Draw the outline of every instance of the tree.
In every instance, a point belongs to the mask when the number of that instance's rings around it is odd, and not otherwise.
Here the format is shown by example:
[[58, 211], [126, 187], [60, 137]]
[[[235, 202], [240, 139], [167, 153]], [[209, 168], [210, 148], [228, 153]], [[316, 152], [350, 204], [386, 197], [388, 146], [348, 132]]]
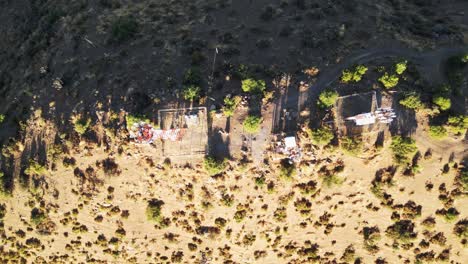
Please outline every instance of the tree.
[[398, 83], [399, 82], [399, 78], [398, 76], [393, 74], [391, 75], [387, 73], [386, 73], [378, 79], [384, 86], [384, 87], [388, 89], [391, 88], [395, 87]]
[[352, 70], [347, 69], [342, 72], [342, 74], [341, 81], [345, 83], [351, 82], [359, 82], [362, 78], [362, 77], [368, 70], [368, 68], [366, 66], [362, 65], [358, 65]]
[[450, 109], [451, 105], [451, 99], [446, 97], [441, 96], [437, 96], [433, 98], [433, 103], [437, 105], [440, 109], [440, 110], [445, 111], [449, 109]]
[[72, 124], [73, 122], [75, 132], [76, 132], [80, 135], [81, 135], [85, 134], [89, 127], [91, 123], [91, 119], [82, 117], [82, 116], [79, 115], [72, 118]]
[[334, 137], [333, 131], [329, 128], [327, 127], [323, 127], [313, 130], [309, 130], [309, 136], [314, 144], [316, 145], [323, 146], [328, 145]]
[[224, 105], [222, 109], [225, 116], [228, 117], [229, 117], [233, 116], [234, 112], [236, 109], [241, 100], [241, 97], [239, 96], [236, 96], [232, 97], [225, 97], [224, 100]]
[[410, 162], [409, 161], [409, 157], [407, 157], [417, 151], [417, 148], [414, 140], [410, 138], [398, 136], [394, 136], [396, 137], [393, 137], [392, 142], [390, 147], [392, 150], [394, 158], [396, 162], [401, 164]]
[[152, 199], [148, 201], [148, 202], [146, 210], [147, 219], [155, 222], [160, 223], [163, 221], [163, 217], [161, 211], [162, 207], [164, 204], [164, 202], [160, 200], [156, 199]]
[[248, 133], [254, 134], [259, 132], [260, 128], [260, 125], [262, 121], [262, 118], [258, 116], [249, 115], [244, 121], [243, 124], [244, 130]]
[[35, 225], [42, 223], [46, 218], [47, 217], [44, 211], [41, 209], [35, 207], [35, 208], [32, 209], [30, 218], [32, 223], [37, 224]]
[[403, 74], [406, 71], [407, 67], [407, 61], [405, 60], [400, 62], [395, 65], [395, 72], [399, 75]]
[[449, 117], [447, 123], [449, 131], [456, 134], [464, 134], [468, 128], [468, 116], [460, 115], [458, 116], [453, 116]]
[[442, 126], [430, 126], [429, 130], [429, 134], [432, 138], [437, 139], [442, 139], [446, 137], [447, 135], [447, 130]]
[[339, 95], [338, 94], [337, 92], [329, 89], [326, 89], [320, 93], [319, 98], [317, 103], [319, 107], [325, 109], [333, 106], [337, 100]]
[[261, 94], [265, 91], [266, 87], [265, 81], [261, 80], [257, 80], [250, 78], [248, 79], [242, 80], [242, 90], [245, 92], [257, 94]]
[[183, 90], [183, 96], [185, 100], [193, 101], [195, 99], [199, 97], [200, 93], [200, 87], [199, 87], [195, 85], [188, 85], [190, 86], [185, 86]]
[[396, 222], [392, 225], [387, 228], [386, 233], [388, 236], [394, 239], [399, 240], [403, 242], [407, 242], [411, 240], [413, 240], [417, 237], [417, 233], [414, 232], [414, 227], [415, 227], [414, 223], [410, 220], [401, 220]]
[[29, 165], [24, 172], [26, 175], [33, 176], [41, 176], [47, 173], [47, 169], [45, 167], [34, 160], [30, 160], [29, 163]]
[[409, 93], [411, 94], [407, 94], [404, 99], [400, 100], [399, 103], [407, 108], [411, 109], [416, 110], [423, 108], [424, 106], [420, 99], [420, 97], [419, 95], [414, 93]]

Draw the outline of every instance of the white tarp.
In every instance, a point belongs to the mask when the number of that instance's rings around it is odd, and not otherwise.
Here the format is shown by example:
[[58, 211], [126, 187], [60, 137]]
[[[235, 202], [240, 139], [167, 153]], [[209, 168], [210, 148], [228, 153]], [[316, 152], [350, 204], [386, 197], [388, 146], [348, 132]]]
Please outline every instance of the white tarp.
[[284, 141], [286, 149], [293, 149], [297, 147], [296, 140], [297, 139], [293, 136], [289, 137], [284, 138]]

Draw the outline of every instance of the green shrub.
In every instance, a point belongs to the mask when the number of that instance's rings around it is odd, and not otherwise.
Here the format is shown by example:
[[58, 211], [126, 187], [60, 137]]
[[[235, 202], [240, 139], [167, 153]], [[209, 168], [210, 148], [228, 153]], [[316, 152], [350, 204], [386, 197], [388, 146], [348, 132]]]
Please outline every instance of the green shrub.
[[189, 68], [184, 74], [183, 84], [186, 86], [194, 85], [195, 86], [200, 86], [202, 82], [202, 77], [200, 70], [197, 68]]
[[454, 225], [453, 229], [453, 233], [457, 236], [463, 239], [468, 239], [468, 218], [465, 218], [460, 220]]
[[333, 140], [334, 136], [333, 132], [330, 128], [326, 127], [322, 127], [314, 130], [308, 130], [309, 136], [310, 137], [312, 142], [316, 145], [323, 146], [327, 145]]
[[33, 208], [31, 212], [31, 217], [30, 215], [31, 221], [31, 222], [37, 225], [38, 224], [42, 223], [46, 218], [46, 216], [45, 212], [41, 209], [37, 208]]
[[388, 89], [391, 88], [395, 87], [398, 83], [399, 82], [399, 78], [398, 76], [393, 74], [391, 75], [387, 73], [386, 73], [378, 79], [384, 86], [384, 87]]
[[265, 81], [261, 80], [257, 80], [250, 78], [248, 79], [242, 80], [242, 90], [245, 92], [257, 94], [261, 94], [265, 91], [266, 87], [266, 85]]
[[411, 240], [414, 240], [417, 236], [417, 235], [414, 231], [414, 227], [415, 227], [414, 223], [410, 220], [401, 220], [396, 222], [392, 225], [387, 228], [386, 233], [388, 236], [396, 240], [399, 240], [403, 242], [407, 242]]
[[127, 16], [123, 17], [119, 17], [112, 22], [111, 28], [111, 32], [113, 40], [120, 42], [126, 41], [127, 40], [133, 37], [137, 32], [138, 28], [138, 23], [133, 17]]
[[319, 98], [317, 103], [319, 107], [325, 109], [333, 106], [337, 100], [339, 95], [338, 94], [337, 92], [329, 89], [326, 89], [320, 93]]
[[82, 117], [78, 117], [73, 120], [74, 130], [80, 135], [81, 135], [85, 134], [89, 127], [91, 123], [91, 119]]
[[442, 126], [430, 126], [429, 130], [429, 134], [432, 138], [437, 139], [442, 139], [446, 137], [447, 135], [447, 130]]
[[44, 166], [33, 160], [29, 160], [29, 165], [24, 172], [26, 175], [33, 176], [40, 176], [44, 175], [47, 171], [47, 170]]
[[353, 74], [352, 72], [348, 70], [344, 70], [342, 73], [341, 81], [345, 83], [348, 83], [352, 81], [353, 79]]
[[204, 161], [204, 167], [207, 172], [211, 175], [215, 175], [220, 173], [224, 171], [227, 165], [227, 161], [225, 160], [220, 161], [216, 159], [213, 157], [206, 157]]
[[399, 101], [400, 105], [402, 105], [407, 108], [411, 109], [416, 110], [424, 108], [424, 106], [420, 99], [420, 97], [419, 95], [414, 93], [410, 93], [405, 96], [405, 98]]
[[354, 82], [359, 82], [362, 78], [362, 77], [368, 70], [368, 68], [363, 65], [358, 65], [352, 70], [344, 70], [342, 73], [341, 81], [345, 83]]
[[235, 212], [234, 217], [235, 221], [238, 223], [242, 222], [246, 216], [247, 214], [246, 210], [239, 210]]
[[156, 199], [152, 198], [154, 199], [149, 200], [147, 205], [146, 212], [147, 218], [149, 221], [153, 221], [157, 223], [162, 223], [163, 221], [163, 217], [161, 211], [162, 207], [164, 204], [164, 202], [160, 200]]
[[403, 74], [406, 71], [407, 67], [407, 61], [405, 60], [400, 62], [395, 65], [395, 72], [399, 75]]
[[468, 116], [458, 115], [460, 116], [453, 116], [449, 117], [447, 123], [449, 131], [456, 134], [465, 134], [467, 129], [468, 129]]
[[259, 132], [260, 129], [260, 125], [262, 121], [262, 118], [257, 116], [250, 115], [244, 120], [243, 124], [244, 130], [248, 133], [254, 134]]
[[445, 213], [444, 217], [447, 222], [451, 222], [457, 219], [460, 213], [454, 208], [452, 207], [445, 211]]
[[401, 164], [410, 162], [409, 161], [409, 156], [413, 154], [417, 151], [417, 148], [414, 139], [399, 136], [395, 136], [394, 138], [393, 136], [392, 142], [390, 147], [392, 150], [394, 158], [396, 162]]
[[184, 86], [183, 93], [182, 91], [184, 99], [187, 100], [192, 101], [200, 97], [200, 87], [195, 85], [187, 85], [189, 86]]
[[343, 137], [345, 138], [341, 138], [340, 143], [342, 149], [349, 154], [355, 156], [359, 155], [361, 153], [363, 145], [362, 140], [359, 138]]
[[273, 216], [276, 221], [280, 222], [284, 222], [286, 220], [287, 216], [287, 211], [285, 207], [279, 207], [274, 211], [274, 215]]
[[0, 124], [4, 122], [3, 121], [5, 120], [5, 115], [1, 114], [0, 115]]
[[440, 109], [440, 110], [444, 111], [450, 109], [451, 105], [451, 99], [446, 97], [441, 96], [437, 96], [433, 98], [433, 103], [437, 105]]
[[279, 173], [279, 178], [286, 180], [291, 180], [296, 176], [297, 172], [296, 166], [287, 159], [283, 159], [280, 164], [281, 165]]
[[241, 101], [241, 97], [239, 96], [235, 96], [233, 97], [225, 97], [224, 100], [224, 105], [222, 109], [225, 116], [228, 117], [234, 116], [233, 115], [237, 107]]

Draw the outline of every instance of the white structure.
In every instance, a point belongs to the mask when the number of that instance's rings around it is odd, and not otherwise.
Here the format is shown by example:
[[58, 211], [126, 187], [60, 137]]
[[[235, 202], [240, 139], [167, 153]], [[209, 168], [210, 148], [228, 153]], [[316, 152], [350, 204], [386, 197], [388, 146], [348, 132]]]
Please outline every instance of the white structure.
[[392, 108], [378, 108], [377, 110], [373, 112], [367, 113], [358, 114], [358, 115], [346, 118], [346, 120], [354, 121], [357, 126], [361, 126], [373, 124], [377, 122], [387, 124], [391, 123], [396, 116]]
[[286, 150], [293, 149], [295, 149], [297, 147], [296, 138], [293, 136], [288, 137], [284, 138], [284, 142], [285, 144]]

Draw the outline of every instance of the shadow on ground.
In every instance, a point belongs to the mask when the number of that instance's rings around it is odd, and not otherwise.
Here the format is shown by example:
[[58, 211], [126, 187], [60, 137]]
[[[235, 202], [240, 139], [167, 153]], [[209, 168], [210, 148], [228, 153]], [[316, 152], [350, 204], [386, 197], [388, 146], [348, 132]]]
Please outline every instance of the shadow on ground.
[[418, 125], [417, 123], [415, 111], [408, 109], [404, 107], [399, 104], [399, 95], [395, 94], [393, 97], [392, 107], [397, 115], [396, 119], [391, 123], [390, 128], [391, 135], [411, 136], [416, 130]]
[[226, 120], [226, 125], [224, 129], [218, 129], [220, 128], [214, 129], [210, 128], [209, 136], [208, 139], [208, 143], [210, 147], [209, 151], [210, 155], [214, 157], [219, 160], [228, 159], [231, 157], [230, 150], [230, 135], [229, 137], [230, 129], [230, 116]]

